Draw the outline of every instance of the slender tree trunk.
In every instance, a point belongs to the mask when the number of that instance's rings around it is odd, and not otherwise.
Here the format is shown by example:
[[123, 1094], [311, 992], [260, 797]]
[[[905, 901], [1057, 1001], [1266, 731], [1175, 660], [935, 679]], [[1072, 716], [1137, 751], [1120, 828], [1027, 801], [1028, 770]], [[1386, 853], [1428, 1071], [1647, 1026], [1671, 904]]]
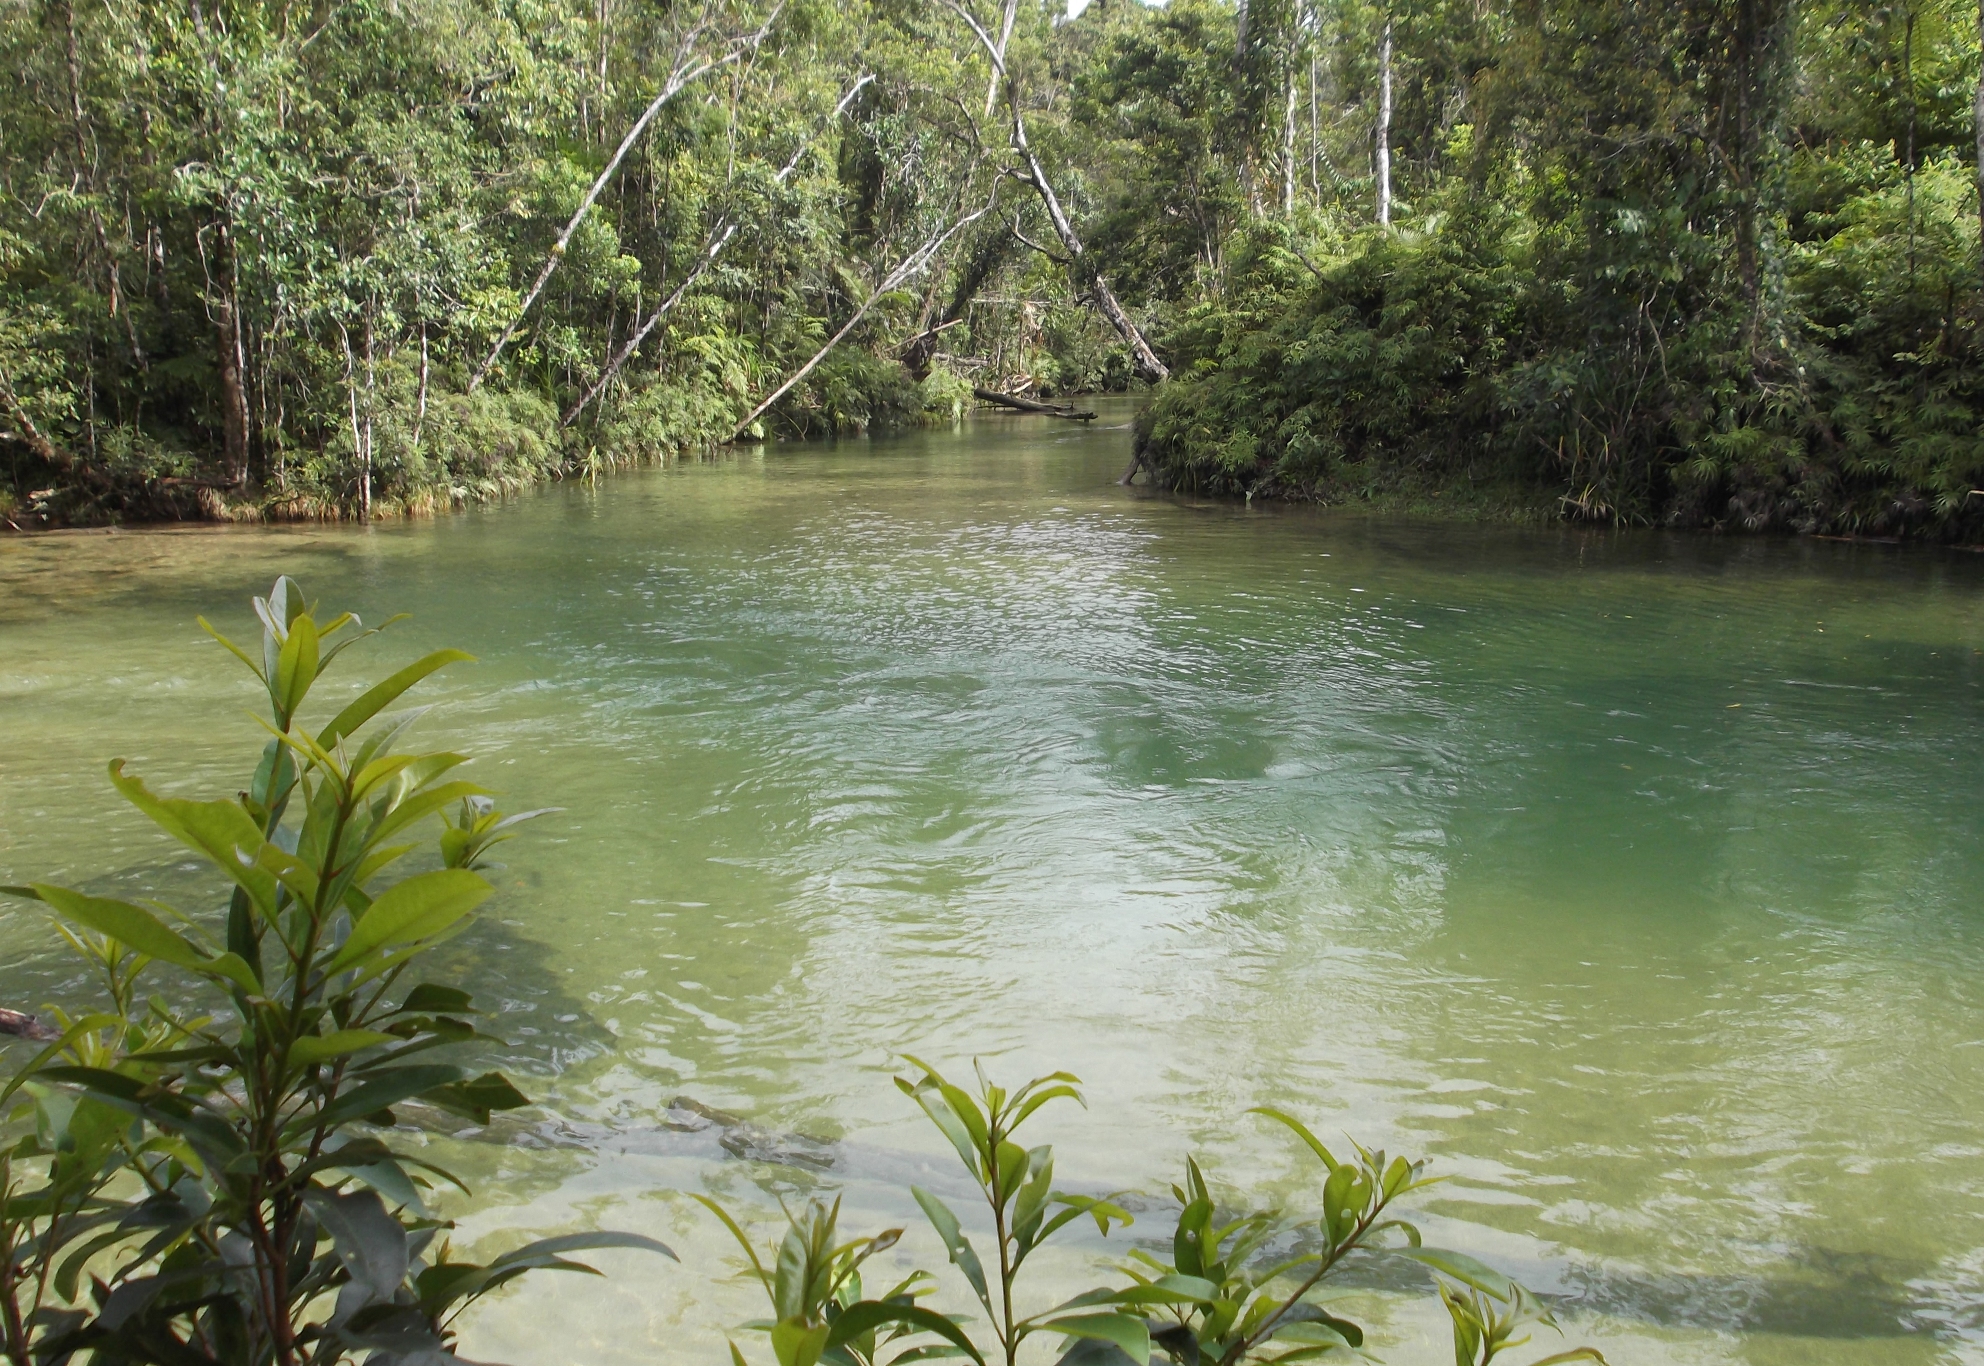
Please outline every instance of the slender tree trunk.
[[[1017, 14], [1017, 0], [1005, 0], [998, 46], [999, 59], [1002, 63], [1009, 45]], [[983, 114], [987, 118], [991, 117], [996, 105], [1000, 79], [999, 67], [996, 63], [989, 78]]]
[[1249, 0], [1236, 0], [1235, 52], [1234, 57], [1236, 65], [1244, 61], [1248, 47], [1250, 20]]
[[1309, 98], [1309, 150], [1308, 163], [1309, 183], [1313, 201], [1320, 206], [1320, 190], [1318, 161], [1320, 149], [1318, 107], [1318, 82], [1317, 75], [1318, 57], [1312, 45], [1310, 53], [1308, 94]]
[[238, 299], [238, 273], [231, 231], [225, 223], [218, 226], [216, 237], [219, 255], [213, 314], [218, 375], [220, 383], [226, 477], [232, 486], [245, 486], [249, 472], [250, 417], [245, 378], [246, 362]]
[[1917, 107], [1913, 71], [1913, 43], [1916, 16], [1911, 6], [1905, 13], [1903, 76], [1907, 99], [1907, 118], [1905, 158], [1907, 234], [1907, 273], [1912, 282], [1915, 274], [1916, 243], [1915, 184], [1917, 165], [1916, 149]]
[[1393, 110], [1393, 31], [1391, 18], [1386, 16], [1379, 49], [1380, 87], [1375, 140], [1376, 182], [1376, 215], [1379, 225], [1390, 225], [1392, 199], [1390, 129]]
[[1760, 332], [1760, 311], [1755, 170], [1755, 143], [1752, 124], [1757, 50], [1759, 44], [1757, 0], [1738, 0], [1735, 50], [1736, 102], [1734, 134], [1737, 191], [1737, 254], [1738, 276], [1745, 307], [1745, 348], [1754, 352]]
[[1296, 140], [1297, 90], [1295, 76], [1295, 37], [1292, 31], [1284, 63], [1284, 114], [1281, 155], [1282, 169], [1282, 213], [1290, 216], [1294, 210], [1296, 179], [1295, 145]]
[[111, 246], [107, 229], [95, 193], [96, 180], [87, 131], [87, 122], [82, 95], [83, 84], [81, 58], [73, 3], [65, 3], [63, 9], [66, 25], [66, 51], [72, 124], [78, 169], [90, 191], [89, 216], [107, 277], [109, 312], [122, 320], [134, 363], [141, 371], [146, 368], [147, 360], [137, 335], [134, 322], [122, 296], [119, 261]]
[[416, 418], [410, 439], [410, 449], [416, 454], [420, 452], [422, 435], [428, 404], [430, 371], [427, 327], [424, 321], [420, 328], [420, 356], [416, 408]]
[[363, 358], [365, 377], [365, 398], [363, 414], [363, 446], [361, 500], [361, 520], [369, 522], [373, 507], [374, 425], [376, 402], [374, 345], [374, 326], [372, 312], [368, 306], [362, 336]]
[[[1984, 277], [1984, 65], [1981, 64], [1978, 83], [1973, 100], [1973, 132], [1977, 155], [1976, 180], [1979, 201], [1980, 247], [1980, 277]], [[1980, 54], [1984, 54], [1984, 0], [1979, 0], [1977, 26]]]

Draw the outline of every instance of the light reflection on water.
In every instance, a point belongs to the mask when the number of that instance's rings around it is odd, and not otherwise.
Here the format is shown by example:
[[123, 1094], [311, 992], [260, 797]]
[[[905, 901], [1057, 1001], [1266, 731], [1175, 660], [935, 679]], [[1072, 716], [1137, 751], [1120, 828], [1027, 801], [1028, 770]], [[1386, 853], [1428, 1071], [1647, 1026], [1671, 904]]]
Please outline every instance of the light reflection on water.
[[[1303, 1168], [1244, 1108], [1275, 1102], [1374, 1143], [1428, 1153], [1453, 1180], [1426, 1203], [1429, 1233], [1497, 1259], [1545, 1290], [1617, 1361], [1984, 1362], [1984, 931], [1979, 918], [1984, 562], [1952, 551], [1386, 524], [1315, 511], [1202, 505], [1116, 489], [1124, 433], [992, 419], [956, 434], [763, 453], [547, 492], [486, 512], [410, 527], [70, 536], [0, 542], [0, 874], [199, 895], [197, 876], [108, 797], [101, 764], [118, 753], [157, 782], [238, 786], [255, 696], [191, 623], [198, 612], [247, 635], [246, 595], [286, 569], [329, 605], [411, 613], [351, 681], [445, 642], [482, 657], [430, 693], [429, 741], [464, 747], [516, 804], [567, 808], [514, 845], [489, 921], [449, 951], [519, 1047], [505, 1062], [565, 1121], [501, 1141], [430, 1140], [480, 1191], [464, 1237], [601, 1224], [660, 1232], [684, 1251], [687, 1269], [613, 1260], [614, 1280], [542, 1284], [505, 1297], [473, 1322], [467, 1353], [517, 1360], [720, 1360], [720, 1329], [756, 1313], [679, 1190], [707, 1186], [760, 1209], [823, 1178], [732, 1161], [653, 1127], [678, 1092], [779, 1127], [841, 1138], [851, 1219], [918, 1224], [897, 1178], [932, 1181], [934, 1145], [886, 1080], [899, 1050], [1016, 1076], [1066, 1066], [1085, 1077], [1091, 1105], [1046, 1123], [1071, 1184], [1151, 1193], [1138, 1233], [1163, 1233], [1162, 1189], [1191, 1147], [1234, 1189], [1292, 1193]], [[8, 1004], [60, 999], [75, 986], [33, 914], [0, 909]], [[1404, 1276], [1365, 1288], [1388, 1361], [1440, 1361], [1443, 1333]], [[1068, 1279], [1107, 1249], [1091, 1239], [1054, 1265]], [[903, 1257], [941, 1264], [935, 1241], [913, 1230]]]

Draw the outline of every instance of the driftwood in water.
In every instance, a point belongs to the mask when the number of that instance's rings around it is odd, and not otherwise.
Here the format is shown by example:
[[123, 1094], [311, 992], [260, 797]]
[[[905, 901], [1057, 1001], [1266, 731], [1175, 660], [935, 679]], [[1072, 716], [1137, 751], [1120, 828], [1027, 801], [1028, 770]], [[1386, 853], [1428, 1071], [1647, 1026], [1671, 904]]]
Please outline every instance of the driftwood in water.
[[1088, 421], [1097, 418], [1096, 412], [1078, 410], [1071, 405], [1043, 403], [981, 388], [973, 387], [973, 396], [980, 401], [1024, 411], [1073, 420]]
[[40, 1021], [33, 1015], [0, 1007], [0, 1034], [36, 1041], [51, 1041], [60, 1037], [60, 1031]]

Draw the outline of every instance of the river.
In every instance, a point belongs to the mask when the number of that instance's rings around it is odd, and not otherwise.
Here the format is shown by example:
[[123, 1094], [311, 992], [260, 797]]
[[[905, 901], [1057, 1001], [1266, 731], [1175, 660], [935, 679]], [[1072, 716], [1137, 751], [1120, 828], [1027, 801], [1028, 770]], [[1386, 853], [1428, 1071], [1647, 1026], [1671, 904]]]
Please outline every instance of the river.
[[[1489, 1258], [1555, 1297], [1571, 1334], [1624, 1363], [1984, 1363], [1984, 555], [1858, 544], [1388, 522], [1345, 512], [1198, 502], [1115, 486], [1128, 447], [1119, 403], [1092, 429], [1020, 416], [894, 439], [768, 449], [538, 492], [489, 509], [409, 525], [97, 533], [0, 540], [0, 878], [191, 895], [209, 891], [104, 781], [109, 757], [175, 790], [239, 788], [259, 746], [254, 685], [193, 622], [253, 635], [246, 598], [286, 571], [327, 606], [414, 617], [346, 658], [353, 684], [444, 643], [480, 656], [427, 690], [426, 740], [465, 749], [513, 807], [561, 806], [509, 846], [490, 914], [447, 954], [517, 1046], [504, 1063], [552, 1117], [494, 1135], [407, 1135], [472, 1180], [458, 1239], [471, 1244], [605, 1225], [667, 1237], [685, 1264], [612, 1252], [609, 1279], [540, 1277], [469, 1320], [463, 1351], [518, 1362], [718, 1362], [724, 1329], [758, 1313], [718, 1232], [681, 1191], [716, 1190], [770, 1231], [776, 1200], [844, 1186], [852, 1226], [907, 1225], [899, 1262], [949, 1269], [896, 1178], [930, 1180], [943, 1144], [889, 1083], [900, 1052], [1011, 1081], [1061, 1067], [1081, 1075], [1089, 1103], [1039, 1120], [1072, 1187], [1144, 1191], [1130, 1234], [1078, 1240], [1045, 1270], [1042, 1303], [1136, 1237], [1166, 1238], [1164, 1191], [1192, 1150], [1235, 1201], [1314, 1198], [1301, 1153], [1247, 1106], [1271, 1102], [1368, 1143], [1427, 1156], [1450, 1180], [1416, 1202], [1429, 1238]], [[746, 1162], [660, 1124], [676, 1094], [836, 1143], [834, 1170]], [[1353, 1301], [1392, 1363], [1451, 1361], [1440, 1309], [1403, 1268], [1363, 1280]], [[75, 997], [75, 976], [34, 908], [0, 908], [0, 1001], [28, 1007]]]

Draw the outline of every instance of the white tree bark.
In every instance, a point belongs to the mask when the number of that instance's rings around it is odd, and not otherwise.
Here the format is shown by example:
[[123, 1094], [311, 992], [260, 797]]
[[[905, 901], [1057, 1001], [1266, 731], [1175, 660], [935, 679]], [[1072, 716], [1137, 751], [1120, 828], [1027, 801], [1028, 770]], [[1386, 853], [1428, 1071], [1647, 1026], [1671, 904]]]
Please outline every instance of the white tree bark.
[[1390, 225], [1392, 199], [1390, 130], [1393, 108], [1393, 59], [1392, 22], [1388, 15], [1383, 28], [1379, 51], [1380, 81], [1379, 107], [1376, 128], [1376, 215], [1379, 225]]
[[894, 267], [875, 288], [847, 322], [804, 364], [739, 422], [732, 434], [732, 440], [741, 435], [772, 406], [817, 367], [864, 318], [877, 301], [926, 269], [952, 237], [991, 210], [994, 201], [989, 198], [984, 206], [957, 219], [927, 240]]
[[1282, 211], [1285, 216], [1294, 213], [1296, 174], [1295, 156], [1297, 100], [1295, 73], [1295, 35], [1291, 33], [1289, 47], [1284, 64], [1284, 118], [1282, 142]]
[[779, 11], [775, 8], [772, 15], [756, 33], [735, 41], [718, 57], [700, 58], [696, 50], [708, 25], [700, 23], [690, 29], [681, 42], [663, 87], [624, 136], [615, 153], [596, 178], [551, 249], [532, 286], [509, 322], [468, 382], [468, 392], [474, 392], [507, 346], [564, 258], [571, 239], [631, 150], [661, 110], [690, 84], [711, 71], [735, 61], [764, 40]]
[[[697, 260], [672, 292], [634, 329], [587, 392], [569, 408], [561, 418], [561, 426], [568, 426], [600, 396], [666, 316], [716, 261], [736, 235], [739, 225], [726, 213], [711, 231]], [[864, 74], [846, 92], [827, 121], [829, 127], [845, 112], [862, 88], [874, 80], [872, 75]], [[797, 169], [810, 143], [802, 143], [773, 179], [774, 186], [783, 185]]]
[[1028, 181], [1036, 191], [1069, 258], [1070, 268], [1078, 287], [1086, 288], [1098, 310], [1128, 344], [1137, 376], [1153, 383], [1166, 379], [1170, 373], [1121, 304], [1100, 272], [1091, 269], [1085, 259], [1085, 250], [1028, 141], [1018, 93], [1005, 59], [1005, 52], [962, 0], [943, 0], [946, 6], [964, 21], [988, 56], [995, 81], [1003, 87], [1010, 118], [1010, 144], [1026, 165]]

